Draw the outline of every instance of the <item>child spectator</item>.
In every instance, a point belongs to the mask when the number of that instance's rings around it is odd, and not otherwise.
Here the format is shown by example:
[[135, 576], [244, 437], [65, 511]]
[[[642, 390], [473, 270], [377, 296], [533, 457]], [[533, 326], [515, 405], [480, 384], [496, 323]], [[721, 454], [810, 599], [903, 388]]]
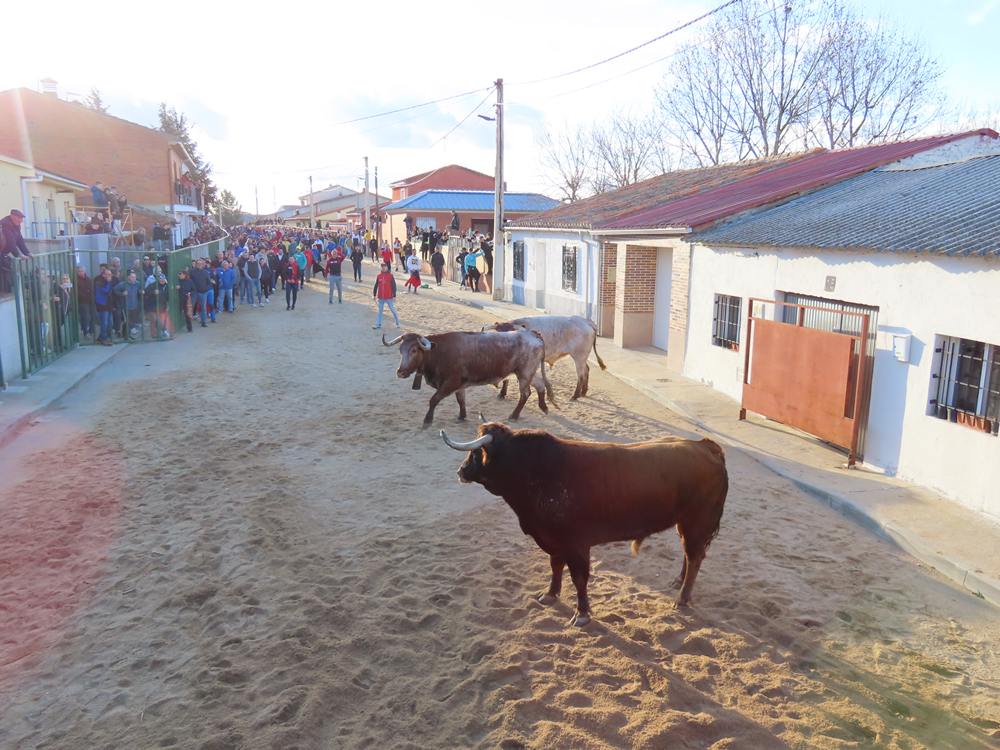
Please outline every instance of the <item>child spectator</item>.
[[283, 277], [285, 286], [286, 300], [286, 310], [294, 310], [297, 299], [297, 293], [302, 280], [300, 268], [295, 256], [290, 256], [285, 266]]
[[420, 272], [422, 262], [413, 252], [406, 260], [406, 269], [409, 275], [405, 285], [408, 292], [411, 287], [414, 294], [416, 293], [421, 283]]
[[94, 291], [94, 301], [99, 323], [98, 343], [107, 346], [112, 346], [113, 315], [116, 305], [114, 294], [114, 286], [112, 282], [112, 271], [105, 265], [100, 275], [94, 281], [93, 287]]

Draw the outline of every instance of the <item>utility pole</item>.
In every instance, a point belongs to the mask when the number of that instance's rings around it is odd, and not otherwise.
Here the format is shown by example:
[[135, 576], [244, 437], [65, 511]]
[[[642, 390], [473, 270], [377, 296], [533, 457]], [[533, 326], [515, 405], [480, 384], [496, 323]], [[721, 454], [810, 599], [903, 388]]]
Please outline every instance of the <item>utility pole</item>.
[[378, 181], [378, 167], [374, 166], [375, 207], [376, 235], [378, 246], [381, 247], [382, 233], [382, 228], [380, 219], [379, 206]]
[[258, 188], [255, 184], [255, 215], [258, 219], [260, 214], [259, 207], [259, 201]]
[[364, 209], [363, 226], [364, 230], [369, 230], [370, 228], [369, 186], [369, 179], [368, 158], [367, 155], [364, 159], [365, 172], [364, 183], [363, 205]]
[[313, 197], [313, 180], [312, 176], [309, 176], [309, 186], [310, 184], [309, 193], [310, 215], [309, 225], [310, 229], [315, 228], [315, 207]]
[[503, 78], [498, 78], [495, 83], [497, 95], [496, 107], [496, 151], [493, 250], [494, 260], [492, 280], [492, 299], [499, 301], [503, 301], [503, 289], [505, 250], [503, 229], [504, 215], [503, 203], [504, 197], [504, 165], [503, 94]]

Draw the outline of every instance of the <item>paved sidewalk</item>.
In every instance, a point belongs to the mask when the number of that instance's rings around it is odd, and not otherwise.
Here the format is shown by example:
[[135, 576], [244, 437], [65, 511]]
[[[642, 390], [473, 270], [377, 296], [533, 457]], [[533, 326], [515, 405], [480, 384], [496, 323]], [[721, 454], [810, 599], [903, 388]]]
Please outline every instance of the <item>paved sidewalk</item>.
[[47, 408], [73, 388], [93, 374], [99, 367], [109, 361], [128, 345], [117, 344], [111, 347], [97, 346], [86, 346], [73, 350], [29, 378], [13, 380], [7, 389], [0, 392], [0, 449], [12, 440]]
[[[871, 531], [893, 543], [978, 596], [1000, 607], [1000, 525], [931, 491], [867, 469], [846, 470], [846, 455], [802, 432], [756, 416], [742, 422], [738, 419], [739, 403], [709, 387], [668, 370], [665, 353], [656, 349], [622, 350], [607, 339], [598, 340], [598, 349], [608, 368], [608, 372], [657, 401], [723, 445], [739, 448], [772, 470]], [[493, 301], [487, 294], [464, 291], [453, 281], [431, 289], [452, 299], [476, 307], [504, 319], [539, 313], [534, 308]]]

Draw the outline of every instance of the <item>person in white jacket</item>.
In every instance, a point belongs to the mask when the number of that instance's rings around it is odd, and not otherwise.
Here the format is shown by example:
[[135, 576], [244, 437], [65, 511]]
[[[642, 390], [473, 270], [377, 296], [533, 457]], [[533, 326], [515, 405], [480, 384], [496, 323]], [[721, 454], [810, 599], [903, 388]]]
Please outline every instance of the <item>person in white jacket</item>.
[[412, 291], [415, 295], [421, 284], [420, 273], [422, 265], [422, 260], [412, 251], [406, 260], [406, 269], [409, 273], [409, 277], [406, 283], [407, 290], [408, 292], [412, 287]]

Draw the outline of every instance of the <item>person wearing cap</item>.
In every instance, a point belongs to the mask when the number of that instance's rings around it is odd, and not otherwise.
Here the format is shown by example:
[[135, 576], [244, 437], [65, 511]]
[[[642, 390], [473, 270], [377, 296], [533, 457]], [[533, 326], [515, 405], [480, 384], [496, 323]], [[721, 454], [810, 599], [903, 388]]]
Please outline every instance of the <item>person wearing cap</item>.
[[12, 209], [9, 215], [0, 220], [0, 292], [10, 292], [12, 288], [13, 273], [12, 268], [12, 258], [24, 259], [31, 256], [21, 233], [21, 225], [25, 216], [19, 209]]

